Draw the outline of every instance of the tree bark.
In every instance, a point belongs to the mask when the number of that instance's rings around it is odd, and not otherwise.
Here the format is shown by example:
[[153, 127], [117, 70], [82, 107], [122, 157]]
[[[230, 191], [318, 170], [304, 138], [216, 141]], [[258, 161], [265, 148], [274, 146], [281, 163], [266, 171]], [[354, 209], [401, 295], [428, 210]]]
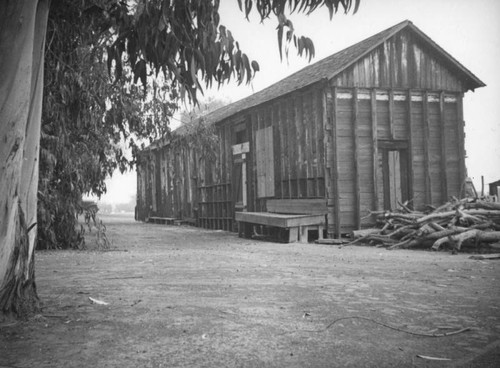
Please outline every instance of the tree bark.
[[38, 172], [38, 163], [43, 83], [43, 72], [44, 44], [49, 7], [49, 0], [0, 1], [0, 202], [0, 314], [7, 315], [26, 316], [36, 310], [38, 305], [34, 273], [34, 250], [36, 238], [36, 223]]

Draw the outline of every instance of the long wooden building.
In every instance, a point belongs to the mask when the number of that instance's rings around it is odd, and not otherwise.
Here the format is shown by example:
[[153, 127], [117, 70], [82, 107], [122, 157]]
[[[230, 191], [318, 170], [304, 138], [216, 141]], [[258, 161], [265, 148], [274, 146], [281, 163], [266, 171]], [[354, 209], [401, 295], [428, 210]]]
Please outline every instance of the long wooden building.
[[235, 211], [263, 212], [268, 210], [269, 204], [278, 199], [286, 201], [291, 208], [298, 202], [313, 207], [319, 203], [325, 206], [328, 237], [336, 236], [370, 224], [369, 211], [395, 208], [399, 202], [409, 201], [414, 208], [440, 204], [452, 196], [459, 196], [466, 174], [464, 140], [463, 97], [465, 92], [486, 85], [409, 21], [405, 21], [307, 67], [257, 93], [222, 108], [204, 117], [204, 122], [211, 124], [219, 140], [212, 156], [200, 151], [199, 146], [187, 140], [184, 145], [168, 141], [155, 143], [142, 152], [138, 167], [137, 220], [144, 220], [153, 216], [190, 219], [205, 228], [235, 230]]

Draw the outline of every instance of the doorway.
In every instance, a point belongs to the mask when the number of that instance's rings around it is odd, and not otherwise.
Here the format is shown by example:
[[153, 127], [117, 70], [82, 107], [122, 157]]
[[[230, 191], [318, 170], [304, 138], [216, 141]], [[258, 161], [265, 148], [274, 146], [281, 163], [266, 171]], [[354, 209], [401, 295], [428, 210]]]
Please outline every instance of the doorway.
[[409, 200], [408, 195], [409, 182], [408, 167], [408, 149], [406, 141], [379, 141], [378, 145], [379, 165], [379, 185], [379, 195], [382, 195], [384, 210], [389, 210], [393, 211], [399, 207], [399, 203], [403, 203]]
[[242, 122], [234, 127], [233, 134], [233, 142], [232, 151], [233, 155], [232, 176], [232, 188], [234, 208], [235, 212], [247, 211], [247, 163], [249, 150], [250, 146], [248, 136], [246, 123]]

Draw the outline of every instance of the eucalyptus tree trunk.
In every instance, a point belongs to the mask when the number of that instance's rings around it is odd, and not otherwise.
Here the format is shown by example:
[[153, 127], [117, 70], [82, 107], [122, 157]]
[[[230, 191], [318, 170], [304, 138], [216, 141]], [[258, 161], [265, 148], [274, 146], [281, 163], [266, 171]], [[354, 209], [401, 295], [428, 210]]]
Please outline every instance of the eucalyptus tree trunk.
[[49, 0], [0, 0], [0, 7], [0, 314], [7, 315], [13, 314], [19, 317], [25, 316], [37, 309], [38, 305], [34, 273], [34, 252], [36, 237], [36, 224], [38, 177], [38, 164], [43, 83], [43, 67], [46, 27], [49, 9]]

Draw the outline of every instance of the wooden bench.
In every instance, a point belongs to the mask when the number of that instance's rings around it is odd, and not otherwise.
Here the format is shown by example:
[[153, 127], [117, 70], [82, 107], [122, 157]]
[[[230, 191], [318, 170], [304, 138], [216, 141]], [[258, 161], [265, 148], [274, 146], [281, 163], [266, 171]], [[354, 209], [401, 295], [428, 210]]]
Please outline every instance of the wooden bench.
[[266, 204], [268, 212], [235, 212], [235, 218], [239, 225], [239, 237], [251, 238], [254, 233], [254, 226], [259, 225], [281, 229], [280, 236], [281, 240], [289, 243], [297, 241], [307, 243], [309, 230], [317, 230], [319, 239], [323, 239], [323, 232], [325, 225], [325, 216], [327, 212], [326, 200], [322, 199], [275, 199], [268, 200]]
[[158, 224], [166, 224], [173, 225], [176, 219], [175, 218], [159, 217], [149, 217], [146, 222]]

